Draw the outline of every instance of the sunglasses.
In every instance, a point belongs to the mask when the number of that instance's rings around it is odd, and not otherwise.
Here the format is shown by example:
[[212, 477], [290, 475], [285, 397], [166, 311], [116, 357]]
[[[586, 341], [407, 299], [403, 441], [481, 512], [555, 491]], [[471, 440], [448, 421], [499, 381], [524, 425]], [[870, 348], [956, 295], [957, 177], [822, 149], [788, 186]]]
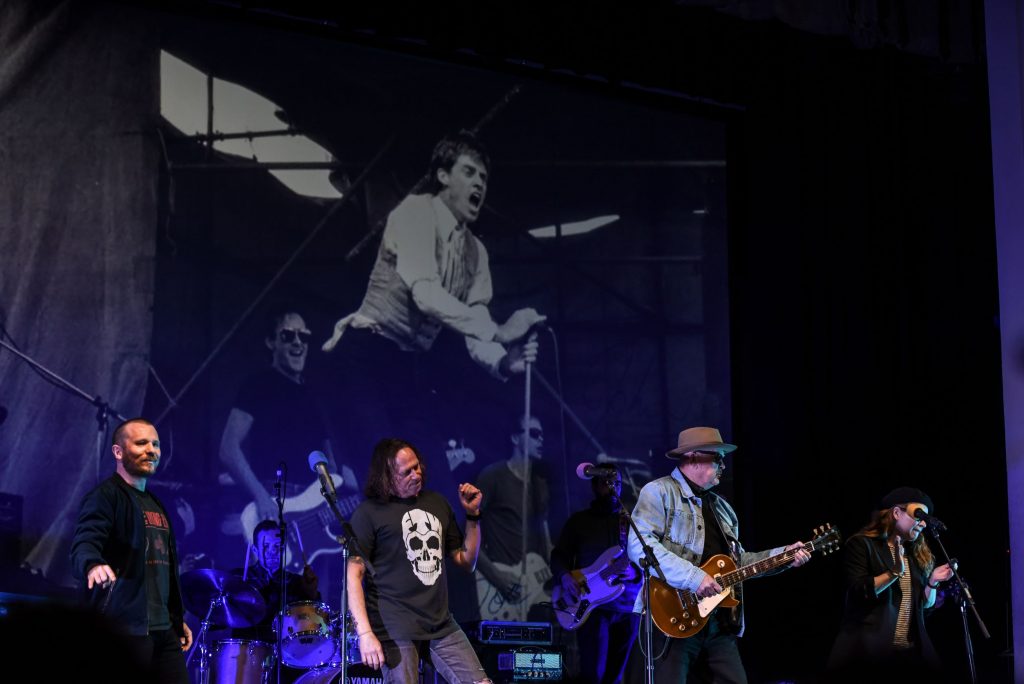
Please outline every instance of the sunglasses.
[[278, 332], [278, 338], [281, 343], [289, 344], [294, 342], [298, 342], [304, 344], [308, 344], [312, 336], [311, 332], [303, 330], [289, 329], [283, 329]]
[[543, 437], [543, 430], [538, 428], [534, 428], [530, 427], [528, 433], [531, 438], [538, 438]]
[[702, 451], [693, 452], [693, 457], [699, 457], [698, 460], [705, 461], [712, 461], [719, 466], [723, 465], [725, 459], [724, 455], [718, 452]]

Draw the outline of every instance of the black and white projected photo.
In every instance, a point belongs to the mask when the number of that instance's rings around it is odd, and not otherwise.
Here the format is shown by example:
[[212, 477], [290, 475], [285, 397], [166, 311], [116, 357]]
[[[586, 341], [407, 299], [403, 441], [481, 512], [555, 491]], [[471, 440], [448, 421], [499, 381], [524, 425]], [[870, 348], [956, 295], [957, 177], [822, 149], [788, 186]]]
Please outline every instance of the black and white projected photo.
[[[627, 502], [666, 465], [663, 454], [681, 424], [730, 425], [726, 267], [725, 130], [722, 122], [683, 112], [670, 98], [628, 102], [593, 89], [452, 65], [268, 28], [138, 12], [114, 21], [100, 15], [53, 55], [48, 67], [70, 93], [34, 83], [19, 93], [18, 105], [41, 118], [11, 123], [22, 134], [4, 155], [24, 198], [8, 209], [2, 296], [4, 339], [15, 351], [0, 356], [6, 422], [0, 429], [4, 493], [20, 506], [22, 536], [14, 559], [42, 581], [72, 586], [68, 550], [81, 496], [114, 470], [110, 432], [122, 417], [145, 416], [160, 434], [159, 472], [149, 484], [171, 517], [183, 571], [246, 567], [257, 524], [277, 517], [276, 492], [282, 486], [288, 537], [282, 553], [290, 570], [314, 567], [323, 599], [338, 603], [342, 568], [335, 524], [308, 459], [318, 451], [333, 475], [343, 516], [363, 500], [371, 451], [384, 436], [408, 440], [422, 456], [426, 485], [454, 501], [460, 482], [479, 483], [493, 534], [482, 547], [496, 568], [516, 567], [525, 548], [539, 578], [567, 515], [591, 501], [590, 487], [575, 476], [580, 462], [618, 465]], [[551, 603], [550, 587], [539, 581], [515, 601], [504, 599], [480, 569], [452, 594], [457, 617], [524, 620]], [[527, 543], [521, 538], [521, 484], [508, 485], [520, 455], [531, 456]], [[77, 62], [103, 58], [110, 73], [85, 85], [72, 77]], [[54, 104], [75, 95], [76, 114], [53, 126]], [[52, 478], [55, 467], [75, 477]]]
[[0, 644], [0, 678], [63, 681], [328, 684], [551, 681], [585, 684], [745, 681], [751, 684], [939, 681], [1005, 684], [1022, 678], [1020, 553], [1021, 374], [1019, 288], [1020, 10], [978, 0], [933, 3], [709, 2], [485, 3], [0, 0]]

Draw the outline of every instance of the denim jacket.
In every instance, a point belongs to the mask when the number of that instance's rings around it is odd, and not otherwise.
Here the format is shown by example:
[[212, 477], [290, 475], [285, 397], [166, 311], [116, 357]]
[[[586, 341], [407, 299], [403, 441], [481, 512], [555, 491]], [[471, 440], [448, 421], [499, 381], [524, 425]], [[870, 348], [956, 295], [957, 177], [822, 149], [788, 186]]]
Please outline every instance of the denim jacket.
[[[671, 474], [649, 482], [641, 491], [632, 514], [637, 528], [654, 551], [665, 579], [673, 587], [696, 591], [706, 574], [699, 566], [705, 544], [705, 522], [699, 501], [678, 468], [674, 468]], [[722, 497], [708, 492], [705, 496], [711, 498], [729, 545], [739, 554], [738, 565], [748, 565], [782, 552], [785, 547], [778, 547], [764, 552], [745, 552], [739, 542], [739, 527], [735, 511]], [[628, 543], [628, 553], [631, 560], [639, 564], [644, 551], [631, 528]], [[644, 598], [641, 591], [634, 606], [634, 612], [642, 612]], [[742, 585], [736, 585], [736, 597], [742, 601]], [[742, 634], [742, 613], [740, 619], [740, 634]]]

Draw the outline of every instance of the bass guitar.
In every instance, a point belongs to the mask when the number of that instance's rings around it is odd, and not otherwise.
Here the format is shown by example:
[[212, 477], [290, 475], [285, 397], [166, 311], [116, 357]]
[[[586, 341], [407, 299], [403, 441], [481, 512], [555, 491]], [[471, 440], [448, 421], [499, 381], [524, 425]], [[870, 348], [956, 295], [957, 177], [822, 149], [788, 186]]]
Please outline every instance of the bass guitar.
[[[283, 563], [289, 571], [301, 573], [304, 563], [300, 549], [305, 550], [306, 562], [311, 563], [320, 555], [341, 553], [341, 545], [336, 541], [339, 533], [332, 530], [337, 521], [320, 491], [318, 479], [297, 496], [284, 498], [284, 518], [287, 528]], [[253, 501], [246, 505], [241, 514], [241, 525], [246, 539], [251, 540], [253, 531], [259, 522], [257, 503]], [[336, 504], [344, 517], [348, 518], [362, 500], [361, 494], [353, 494], [346, 497], [339, 497]], [[344, 479], [339, 474], [331, 474], [336, 489], [341, 489]]]
[[[731, 608], [740, 605], [731, 588], [743, 582], [789, 564], [794, 558], [798, 549], [784, 551], [757, 562], [738, 568], [729, 556], [722, 554], [712, 556], [700, 568], [713, 577], [724, 590], [714, 596], [699, 599], [690, 591], [671, 587], [659, 578], [651, 577], [651, 611], [653, 623], [666, 635], [675, 638], [686, 638], [698, 633], [706, 624], [713, 610], [717, 607]], [[820, 551], [825, 555], [839, 548], [840, 532], [829, 523], [814, 530], [815, 538], [804, 544], [803, 548], [811, 552]]]
[[[525, 583], [513, 585], [508, 596], [503, 594], [477, 569], [476, 576], [476, 586], [481, 620], [511, 621], [526, 622], [530, 608], [537, 603], [550, 601], [551, 596], [544, 588], [544, 584], [552, 575], [550, 568], [540, 555], [531, 551], [527, 555]], [[496, 568], [519, 577], [523, 569], [521, 564], [510, 565], [494, 562]]]
[[625, 550], [616, 545], [603, 552], [595, 562], [580, 571], [584, 576], [589, 591], [574, 598], [557, 583], [552, 592], [552, 601], [558, 621], [565, 630], [574, 630], [581, 626], [596, 606], [611, 602], [619, 598], [626, 588], [620, 581], [636, 576], [637, 571], [631, 564]]

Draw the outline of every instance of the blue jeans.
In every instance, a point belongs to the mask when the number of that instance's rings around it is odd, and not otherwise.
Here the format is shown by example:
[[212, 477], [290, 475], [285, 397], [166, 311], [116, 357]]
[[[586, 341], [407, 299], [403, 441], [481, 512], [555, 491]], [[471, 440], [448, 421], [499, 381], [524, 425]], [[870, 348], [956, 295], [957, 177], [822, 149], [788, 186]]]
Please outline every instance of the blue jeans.
[[423, 641], [399, 640], [384, 642], [382, 646], [385, 656], [383, 671], [385, 684], [414, 684], [418, 683], [419, 661], [428, 649], [429, 656], [435, 670], [450, 684], [470, 684], [487, 680], [487, 675], [469, 641], [460, 628], [454, 632], [437, 640]]

